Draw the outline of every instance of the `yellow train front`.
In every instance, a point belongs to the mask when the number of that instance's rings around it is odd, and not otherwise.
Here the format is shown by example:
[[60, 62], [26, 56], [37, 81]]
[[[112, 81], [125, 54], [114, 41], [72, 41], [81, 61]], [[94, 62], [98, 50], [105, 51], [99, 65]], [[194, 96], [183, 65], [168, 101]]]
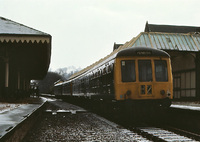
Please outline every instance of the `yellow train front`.
[[120, 101], [127, 100], [131, 100], [135, 103], [140, 102], [150, 103], [150, 101], [152, 105], [157, 105], [167, 107], [171, 106], [171, 100], [173, 97], [173, 85], [170, 56], [165, 52], [160, 50], [144, 47], [138, 48], [129, 48], [121, 51], [116, 55], [114, 67], [114, 84], [115, 100]]

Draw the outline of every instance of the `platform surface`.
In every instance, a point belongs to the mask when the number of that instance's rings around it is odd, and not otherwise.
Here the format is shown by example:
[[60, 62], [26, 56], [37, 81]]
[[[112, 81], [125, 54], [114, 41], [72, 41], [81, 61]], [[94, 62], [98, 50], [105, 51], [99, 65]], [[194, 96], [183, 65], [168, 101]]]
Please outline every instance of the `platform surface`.
[[42, 106], [46, 99], [42, 98], [38, 98], [34, 99], [30, 99], [32, 100], [28, 103], [29, 102], [17, 103], [12, 103], [0, 102], [0, 138], [4, 136], [4, 135], [10, 131], [24, 120], [31, 114], [41, 106]]
[[177, 102], [172, 102], [172, 105], [169, 107], [174, 108], [180, 109], [191, 110], [200, 111], [200, 102], [185, 102], [187, 101], [183, 102], [179, 102], [175, 101]]

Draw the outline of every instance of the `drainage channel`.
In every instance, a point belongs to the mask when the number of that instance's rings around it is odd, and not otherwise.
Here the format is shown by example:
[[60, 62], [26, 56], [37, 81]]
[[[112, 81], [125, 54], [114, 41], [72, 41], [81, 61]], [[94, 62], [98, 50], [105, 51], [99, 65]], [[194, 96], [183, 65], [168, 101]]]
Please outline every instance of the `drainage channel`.
[[182, 142], [197, 142], [196, 140], [189, 138], [185, 136], [182, 136], [173, 132], [159, 128], [153, 127], [143, 127], [139, 128], [134, 128], [134, 132], [135, 131], [139, 134], [140, 134], [145, 137], [149, 139], [154, 141], [173, 142], [177, 141]]

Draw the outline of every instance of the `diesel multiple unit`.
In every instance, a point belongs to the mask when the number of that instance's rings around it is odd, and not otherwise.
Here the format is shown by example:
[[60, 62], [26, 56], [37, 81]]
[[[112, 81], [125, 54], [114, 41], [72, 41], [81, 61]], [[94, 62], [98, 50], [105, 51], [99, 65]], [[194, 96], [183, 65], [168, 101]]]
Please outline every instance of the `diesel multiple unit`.
[[85, 71], [74, 76], [67, 81], [62, 83], [56, 84], [54, 87], [54, 91], [55, 95], [63, 95], [72, 97], [73, 96], [84, 97], [92, 99], [96, 99], [109, 101], [122, 102], [128, 100], [133, 103], [142, 102], [154, 102], [151, 104], [167, 107], [171, 105], [171, 100], [173, 97], [173, 85], [170, 56], [165, 52], [161, 50], [155, 49], [148, 47], [135, 47], [121, 50], [118, 52], [99, 62]]

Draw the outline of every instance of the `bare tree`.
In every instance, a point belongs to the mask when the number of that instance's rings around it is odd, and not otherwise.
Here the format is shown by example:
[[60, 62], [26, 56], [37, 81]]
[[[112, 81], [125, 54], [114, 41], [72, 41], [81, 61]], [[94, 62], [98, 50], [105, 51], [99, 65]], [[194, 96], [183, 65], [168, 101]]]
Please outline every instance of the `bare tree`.
[[43, 80], [38, 81], [38, 84], [40, 93], [52, 93], [54, 85], [54, 81], [55, 82], [60, 79], [62, 80], [63, 77], [57, 73], [53, 72], [48, 72], [46, 76]]
[[81, 70], [81, 68], [78, 68], [77, 70], [77, 68], [73, 66], [68, 66], [70, 67], [59, 68], [56, 72], [63, 77], [64, 81], [65, 80], [69, 79], [70, 76], [77, 72]]

